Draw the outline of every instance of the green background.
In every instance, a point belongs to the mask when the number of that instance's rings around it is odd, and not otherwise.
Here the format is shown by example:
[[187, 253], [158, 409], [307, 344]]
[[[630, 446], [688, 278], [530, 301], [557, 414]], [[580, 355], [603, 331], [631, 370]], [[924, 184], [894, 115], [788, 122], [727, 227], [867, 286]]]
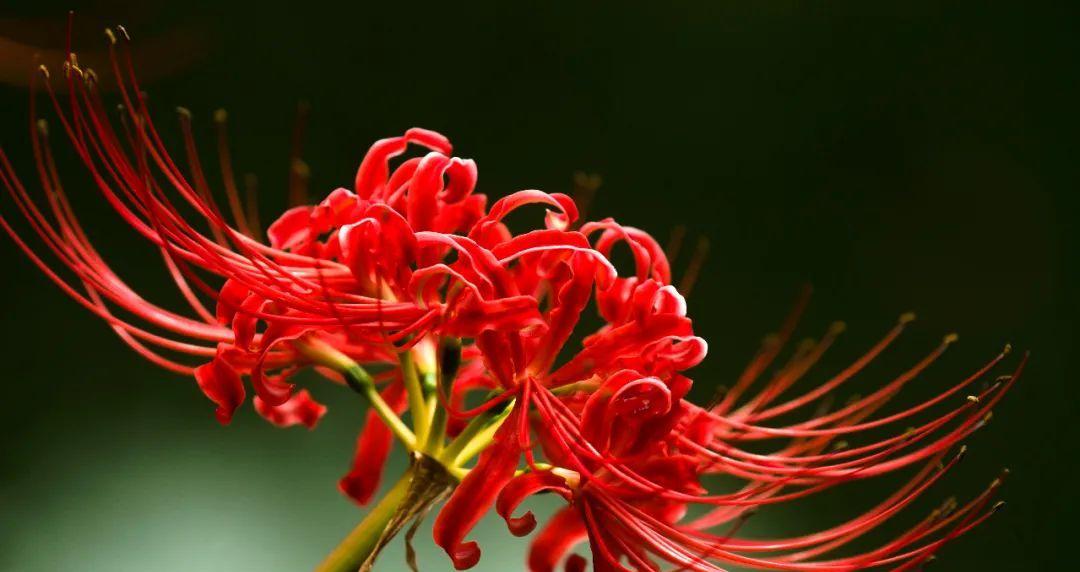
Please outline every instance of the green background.
[[[114, 0], [87, 2], [7, 2], [0, 10], [0, 34], [54, 49], [62, 44], [64, 11], [75, 4], [81, 49], [102, 48], [101, 26], [124, 22], [138, 43], [178, 27], [197, 31], [201, 41], [162, 58], [193, 61], [160, 77], [147, 84], [160, 123], [175, 144], [172, 108], [181, 104], [194, 111], [207, 162], [212, 159], [211, 111], [227, 107], [237, 168], [260, 176], [264, 220], [283, 207], [292, 114], [299, 99], [312, 106], [305, 153], [316, 195], [348, 183], [370, 142], [417, 125], [442, 131], [454, 141], [457, 154], [478, 160], [481, 191], [496, 196], [525, 187], [565, 192], [575, 169], [598, 172], [606, 181], [591, 211], [665, 235], [678, 223], [712, 240], [712, 255], [689, 305], [699, 333], [710, 341], [710, 356], [693, 374], [701, 397], [735, 377], [763, 335], [780, 320], [801, 284], [811, 282], [817, 292], [801, 333], [816, 336], [835, 318], [850, 324], [837, 351], [808, 380], [820, 382], [874, 341], [903, 310], [921, 317], [892, 354], [849, 390], [866, 392], [957, 329], [962, 341], [900, 400], [911, 404], [991, 358], [1005, 341], [1033, 352], [1029, 370], [987, 429], [974, 436], [966, 462], [889, 530], [912, 523], [949, 494], [974, 495], [1006, 464], [1013, 470], [1004, 494], [1011, 506], [980, 530], [943, 549], [938, 567], [949, 570], [1062, 570], [1076, 498], [1076, 227], [1078, 82], [1074, 18], [1062, 9], [1015, 2], [723, 2], [579, 3], [558, 9], [547, 2], [329, 4], [314, 0], [288, 6], [197, 1], [150, 7]], [[331, 409], [316, 432], [274, 429], [245, 407], [231, 427], [221, 428], [192, 381], [157, 370], [127, 350], [102, 323], [63, 297], [4, 239], [0, 354], [4, 383], [0, 424], [0, 569], [14, 571], [308, 570], [362, 516], [333, 486], [348, 464], [362, 413], [351, 395], [319, 386]], [[153, 253], [108, 211], [66, 149], [60, 152], [67, 186], [93, 235], [121, 273], [156, 302], [177, 303]], [[799, 533], [830, 525], [886, 494], [897, 479], [883, 479], [794, 506], [763, 511], [748, 524], [748, 534]], [[25, 89], [0, 84], [0, 141], [28, 182], [35, 175], [28, 149]], [[517, 570], [527, 545], [490, 519], [475, 532], [485, 553], [477, 571]], [[423, 570], [449, 569], [445, 558], [422, 533], [417, 541]], [[398, 542], [377, 569], [404, 570]], [[554, 504], [541, 499], [534, 504], [545, 514]]]

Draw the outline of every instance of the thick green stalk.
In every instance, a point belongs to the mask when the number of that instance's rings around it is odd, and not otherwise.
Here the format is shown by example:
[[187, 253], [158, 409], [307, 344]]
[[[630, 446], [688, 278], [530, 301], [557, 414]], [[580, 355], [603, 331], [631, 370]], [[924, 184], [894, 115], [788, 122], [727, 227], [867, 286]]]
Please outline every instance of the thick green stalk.
[[361, 522], [326, 558], [319, 566], [315, 568], [315, 572], [356, 572], [378, 546], [384, 531], [407, 495], [415, 472], [411, 466], [390, 490], [371, 510]]
[[348, 356], [325, 342], [313, 336], [309, 336], [293, 342], [294, 348], [317, 364], [330, 368], [342, 374], [350, 388], [360, 394], [387, 425], [398, 439], [412, 452], [417, 446], [417, 439], [410, 429], [405, 425], [393, 410], [381, 397], [370, 374]]
[[[424, 387], [428, 394], [427, 400], [429, 409], [432, 413], [431, 421], [428, 431], [427, 439], [422, 449], [427, 454], [436, 458], [441, 451], [443, 446], [446, 433], [448, 417], [446, 409], [440, 406], [437, 400], [437, 381], [429, 384], [425, 383], [425, 386], [431, 385], [430, 389]], [[433, 375], [425, 376], [425, 380], [434, 377]]]
[[417, 438], [417, 443], [422, 446], [426, 443], [430, 420], [424, 395], [412, 356], [412, 352], [403, 352], [399, 357], [402, 379], [407, 395], [410, 410], [412, 417], [412, 425]]
[[396, 414], [393, 410], [381, 397], [370, 375], [358, 365], [354, 365], [343, 372], [347, 382], [354, 390], [361, 394], [398, 439], [411, 451], [416, 449], [418, 441], [416, 437]]
[[509, 414], [516, 400], [511, 399], [473, 418], [449, 445], [439, 454], [438, 458], [445, 466], [456, 467], [460, 465], [489, 445], [496, 431]]

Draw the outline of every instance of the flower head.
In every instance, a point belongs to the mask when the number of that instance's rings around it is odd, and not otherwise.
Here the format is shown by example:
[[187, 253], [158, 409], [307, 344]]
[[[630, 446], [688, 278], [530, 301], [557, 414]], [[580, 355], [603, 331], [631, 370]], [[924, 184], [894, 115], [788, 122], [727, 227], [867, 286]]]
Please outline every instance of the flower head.
[[[553, 570], [578, 542], [589, 542], [595, 570], [654, 570], [663, 563], [690, 570], [720, 570], [726, 564], [783, 570], [851, 570], [885, 565], [916, 566], [951, 539], [986, 519], [1000, 481], [966, 504], [941, 510], [879, 548], [849, 557], [828, 556], [909, 506], [958, 461], [957, 445], [981, 426], [1023, 369], [975, 391], [1007, 352], [926, 402], [884, 416], [879, 413], [912, 380], [923, 375], [956, 338], [949, 337], [915, 365], [878, 389], [833, 411], [824, 404], [889, 346], [913, 318], [906, 315], [859, 359], [810, 391], [796, 385], [836, 340], [843, 328], [834, 325], [818, 342], [799, 346], [784, 365], [774, 366], [791, 336], [803, 302], [729, 389], [708, 407], [687, 400], [693, 383], [685, 373], [703, 360], [708, 346], [694, 331], [684, 296], [673, 284], [669, 256], [647, 232], [609, 220], [582, 223], [572, 197], [533, 190], [518, 191], [492, 202], [477, 192], [478, 170], [474, 161], [453, 156], [448, 139], [419, 127], [374, 143], [363, 158], [350, 188], [337, 188], [316, 204], [293, 207], [268, 227], [264, 241], [250, 201], [242, 201], [231, 177], [227, 143], [220, 141], [228, 209], [216, 203], [203, 171], [187, 111], [179, 113], [188, 168], [181, 168], [158, 134], [127, 55], [126, 42], [110, 31], [112, 60], [123, 103], [119, 124], [109, 118], [93, 72], [80, 68], [73, 53], [65, 61], [67, 100], [45, 83], [59, 123], [104, 199], [131, 228], [153, 246], [191, 310], [184, 313], [153, 304], [128, 285], [90, 242], [68, 200], [53, 162], [44, 123], [30, 133], [45, 199], [34, 199], [0, 150], [0, 181], [56, 265], [1, 216], [0, 225], [25, 254], [71, 298], [101, 318], [136, 352], [164, 368], [192, 377], [227, 425], [252, 388], [255, 411], [277, 426], [314, 426], [327, 410], [293, 376], [305, 367], [355, 391], [370, 405], [351, 468], [338, 487], [361, 505], [373, 499], [395, 438], [426, 471], [443, 475], [425, 484], [414, 470], [396, 493], [397, 511], [376, 511], [355, 533], [367, 551], [334, 553], [321, 570], [354, 569], [377, 554], [379, 541], [449, 493], [435, 521], [435, 539], [459, 570], [473, 567], [481, 558], [480, 546], [466, 537], [492, 506], [517, 536], [532, 533], [538, 521], [517, 507], [534, 492], [555, 492], [568, 503], [537, 535], [528, 560], [531, 571]], [[793, 538], [745, 539], [738, 529], [753, 510], [806, 497], [839, 485], [911, 467], [911, 479], [881, 504], [828, 530]], [[510, 227], [507, 216], [537, 206], [546, 212], [527, 231]], [[716, 474], [744, 480], [742, 488], [721, 494], [708, 489]], [[616, 247], [628, 249], [634, 263], [620, 275], [610, 257]], [[863, 433], [913, 423], [883, 438], [846, 445]], [[950, 402], [954, 406], [928, 420], [914, 421], [921, 413]], [[582, 570], [586, 559], [571, 554], [565, 568]], [[599, 326], [589, 328], [581, 319], [594, 306]], [[815, 409], [804, 421], [790, 422], [790, 414]]]

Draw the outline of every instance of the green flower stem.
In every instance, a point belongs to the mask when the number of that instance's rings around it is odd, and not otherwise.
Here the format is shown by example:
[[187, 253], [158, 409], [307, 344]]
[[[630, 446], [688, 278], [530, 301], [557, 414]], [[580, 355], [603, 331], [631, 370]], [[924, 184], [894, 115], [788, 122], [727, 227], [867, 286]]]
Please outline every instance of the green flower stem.
[[417, 437], [417, 442], [422, 444], [426, 442], [430, 421], [430, 416], [427, 407], [415, 364], [410, 351], [399, 354], [399, 359], [403, 384], [406, 390], [409, 407], [412, 419], [412, 425]]
[[431, 424], [429, 430], [428, 437], [423, 449], [425, 453], [433, 457], [437, 457], [443, 447], [446, 432], [448, 417], [446, 409], [439, 406], [435, 393], [436, 389], [431, 391], [428, 397], [428, 402], [429, 408], [432, 412]]
[[494, 438], [495, 433], [502, 425], [509, 413], [509, 408], [490, 420], [492, 421], [480, 430], [476, 436], [464, 445], [452, 462], [454, 466], [460, 466], [476, 456], [490, 445]]
[[438, 457], [443, 448], [448, 420], [448, 414], [445, 408], [439, 405], [439, 391], [444, 391], [448, 394], [460, 368], [462, 347], [460, 339], [453, 337], [440, 338], [437, 350], [437, 362], [436, 371], [425, 371], [422, 380], [428, 408], [432, 415], [428, 438], [423, 450], [427, 454], [432, 457]]
[[480, 452], [490, 444], [496, 431], [512, 410], [515, 400], [511, 399], [505, 403], [473, 418], [453, 441], [439, 454], [438, 459], [443, 465], [450, 467], [457, 467]]
[[380, 396], [374, 382], [368, 373], [357, 364], [343, 373], [352, 388], [363, 396], [396, 437], [402, 442], [409, 451], [417, 450], [418, 439], [395, 412]]
[[310, 336], [300, 340], [293, 341], [293, 346], [306, 357], [316, 363], [339, 372], [343, 375], [348, 385], [365, 399], [370, 407], [377, 413], [391, 431], [405, 446], [410, 451], [416, 450], [417, 438], [394, 411], [381, 397], [370, 374], [349, 357], [332, 346], [316, 338]]
[[356, 572], [378, 546], [384, 531], [407, 495], [415, 472], [411, 466], [391, 489], [371, 510], [367, 515], [331, 553], [315, 568], [315, 572]]

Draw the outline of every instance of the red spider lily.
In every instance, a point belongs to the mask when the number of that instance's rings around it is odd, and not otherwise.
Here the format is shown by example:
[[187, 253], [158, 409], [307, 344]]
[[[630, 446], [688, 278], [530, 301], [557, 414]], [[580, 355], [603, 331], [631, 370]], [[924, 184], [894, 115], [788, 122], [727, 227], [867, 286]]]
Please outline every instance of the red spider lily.
[[[916, 500], [960, 458], [949, 452], [981, 426], [1023, 368], [968, 397], [961, 405], [890, 437], [855, 446], [836, 445], [861, 433], [903, 422], [952, 399], [990, 374], [1007, 352], [932, 399], [891, 415], [874, 416], [945, 351], [953, 337], [881, 389], [830, 413], [819, 405], [859, 373], [898, 337], [910, 319], [907, 315], [860, 359], [811, 391], [790, 398], [791, 390], [832, 345], [841, 328], [834, 327], [816, 344], [801, 347], [751, 396], [747, 395], [778, 357], [796, 325], [799, 308], [717, 404], [703, 408], [686, 400], [693, 382], [683, 373], [701, 362], [708, 346], [695, 333], [663, 248], [644, 231], [607, 220], [578, 225], [578, 207], [568, 195], [522, 190], [493, 202], [478, 192], [475, 162], [451, 156], [452, 144], [439, 133], [418, 128], [374, 143], [359, 166], [352, 189], [338, 188], [317, 204], [289, 209], [267, 229], [267, 243], [232, 181], [226, 144], [220, 147], [230, 219], [213, 198], [192, 136], [190, 113], [180, 112], [188, 169], [180, 169], [156, 131], [126, 51], [110, 31], [112, 62], [123, 103], [119, 127], [108, 118], [93, 72], [81, 69], [72, 53], [65, 62], [66, 98], [44, 83], [59, 123], [101, 194], [124, 221], [158, 250], [194, 317], [155, 305], [130, 288], [95, 249], [73, 211], [57, 173], [43, 124], [30, 131], [45, 203], [30, 194], [0, 150], [0, 180], [34, 233], [70, 276], [66, 278], [0, 216], [0, 224], [24, 253], [69, 296], [107, 322], [127, 345], [162, 368], [193, 376], [226, 425], [246, 398], [245, 376], [255, 392], [254, 409], [273, 424], [314, 427], [326, 409], [290, 380], [308, 366], [361, 394], [370, 406], [351, 469], [338, 486], [361, 505], [373, 499], [395, 437], [420, 461], [459, 481], [436, 519], [434, 537], [459, 570], [479, 561], [480, 547], [465, 537], [493, 505], [515, 535], [529, 534], [537, 524], [532, 514], [513, 515], [524, 498], [541, 491], [556, 492], [569, 503], [538, 535], [528, 558], [531, 571], [553, 570], [577, 542], [589, 541], [595, 570], [656, 570], [661, 562], [691, 570], [721, 570], [724, 564], [783, 570], [851, 570], [895, 564], [901, 569], [917, 566], [948, 541], [985, 520], [999, 481], [967, 504], [940, 511], [875, 550], [848, 557], [822, 557], [868, 533]], [[741, 539], [738, 528], [754, 508], [803, 498], [847, 482], [892, 472], [918, 466], [911, 480], [879, 505], [847, 522], [806, 536], [780, 539]], [[320, 570], [354, 570], [375, 555], [396, 514], [413, 518], [444, 491], [429, 496], [383, 510], [378, 507]], [[534, 204], [547, 209], [542, 227], [516, 234], [504, 221], [508, 215]], [[706, 487], [713, 474], [745, 479], [743, 489], [718, 495]], [[620, 278], [609, 257], [622, 244], [633, 255], [633, 273]], [[602, 324], [577, 343], [581, 317], [594, 303]], [[803, 423], [776, 425], [777, 418], [816, 405], [820, 407]], [[747, 449], [747, 442], [786, 441], [768, 455]], [[565, 568], [583, 570], [586, 560], [571, 554]], [[423, 156], [396, 160], [411, 148], [427, 149]], [[683, 284], [688, 290], [699, 265], [694, 261]], [[400, 491], [420, 488], [408, 475]], [[466, 405], [477, 392], [485, 397], [479, 406]]]
[[[560, 469], [519, 475], [503, 489], [496, 506], [514, 534], [525, 534], [536, 525], [531, 514], [515, 517], [514, 510], [530, 493], [554, 490], [571, 504], [556, 515], [534, 541], [528, 561], [531, 571], [552, 571], [575, 544], [588, 539], [597, 570], [656, 570], [658, 560], [688, 570], [722, 570], [724, 565], [781, 570], [856, 570], [893, 565], [904, 571], [929, 559], [943, 544], [984, 521], [1002, 505], [992, 500], [1002, 481], [997, 479], [982, 493], [960, 507], [952, 501], [898, 537], [873, 550], [855, 556], [823, 558], [875, 529], [915, 501], [963, 456], [947, 452], [986, 423], [992, 409], [1018, 379], [1026, 359], [1014, 371], [961, 400], [963, 404], [931, 420], [859, 447], [839, 443], [839, 439], [904, 421], [952, 397], [986, 377], [1007, 355], [1008, 349], [956, 385], [922, 403], [890, 415], [874, 418], [874, 414], [934, 361], [956, 337], [951, 335], [925, 359], [874, 393], [833, 412], [820, 409], [806, 422], [776, 427], [759, 423], [815, 402], [858, 373], [899, 335], [912, 316], [907, 316], [860, 359], [823, 384], [806, 393], [769, 407], [817, 361], [841, 329], [835, 327], [813, 348], [804, 347], [740, 408], [732, 394], [745, 391], [776, 357], [794, 325], [794, 319], [758, 355], [732, 390], [716, 405], [705, 409], [673, 397], [676, 388], [633, 373], [612, 376], [608, 390], [582, 394], [579, 401], [549, 399], [550, 411], [540, 407], [546, 454]], [[869, 478], [914, 465], [921, 467], [907, 483], [874, 508], [842, 524], [805, 536], [775, 539], [740, 539], [738, 530], [753, 511], [772, 504], [788, 503], [854, 480]], [[745, 479], [745, 487], [727, 494], [709, 494], [701, 483], [711, 473]], [[741, 449], [740, 443], [771, 439], [788, 441], [769, 455]], [[579, 555], [569, 555], [566, 570], [583, 570], [585, 562]], [[689, 506], [712, 507], [687, 519]], [[674, 424], [667, 418], [676, 410]]]

